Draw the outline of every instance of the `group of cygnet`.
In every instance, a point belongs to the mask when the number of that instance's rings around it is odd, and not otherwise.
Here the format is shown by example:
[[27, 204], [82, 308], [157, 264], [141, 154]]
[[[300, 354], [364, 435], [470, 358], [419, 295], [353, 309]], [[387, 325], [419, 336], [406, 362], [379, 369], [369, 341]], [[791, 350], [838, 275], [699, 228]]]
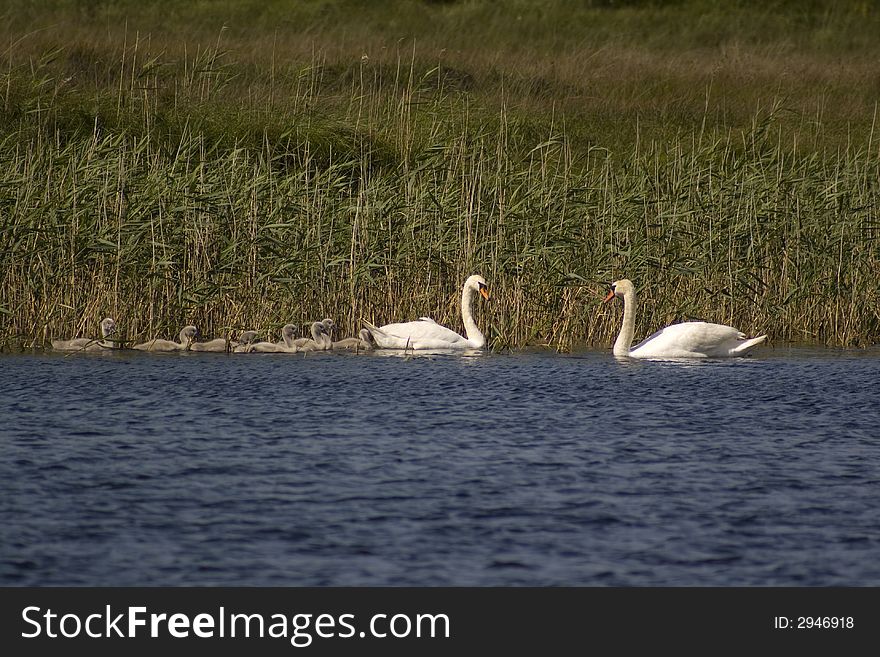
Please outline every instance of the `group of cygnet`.
[[[331, 318], [311, 323], [311, 337], [297, 338], [298, 327], [294, 324], [286, 324], [281, 331], [282, 340], [278, 342], [259, 341], [256, 331], [249, 330], [241, 333], [237, 340], [218, 338], [203, 342], [195, 341], [200, 333], [194, 325], [185, 326], [180, 332], [177, 341], [158, 338], [131, 346], [135, 350], [157, 352], [190, 351], [226, 353], [230, 352], [241, 353], [259, 352], [290, 353], [347, 349], [360, 351], [373, 349], [374, 343], [368, 330], [362, 329], [358, 336], [335, 341], [333, 337], [336, 327]], [[126, 348], [121, 340], [114, 338], [117, 323], [111, 318], [106, 318], [100, 323], [101, 339], [80, 338], [51, 341], [53, 349], [63, 351], [97, 351]]]
[[[425, 316], [413, 321], [392, 323], [378, 326], [366, 321], [358, 336], [334, 341], [333, 334], [335, 327], [331, 318], [311, 324], [311, 337], [296, 338], [297, 325], [287, 324], [282, 328], [282, 340], [276, 343], [257, 341], [255, 331], [246, 331], [235, 341], [219, 338], [205, 342], [195, 342], [198, 332], [195, 326], [187, 326], [181, 329], [178, 342], [158, 339], [132, 346], [135, 350], [154, 351], [274, 352], [285, 353], [347, 349], [353, 350], [388, 349], [417, 350], [479, 350], [485, 347], [486, 339], [474, 320], [472, 306], [476, 295], [489, 300], [488, 284], [482, 276], [475, 274], [467, 278], [462, 289], [461, 314], [466, 333], [462, 335]], [[111, 337], [115, 329], [115, 322], [108, 317], [101, 324], [102, 338], [92, 340], [81, 338], [69, 341], [53, 341], [53, 348], [78, 351], [83, 350], [91, 351], [123, 347], [121, 339]]]

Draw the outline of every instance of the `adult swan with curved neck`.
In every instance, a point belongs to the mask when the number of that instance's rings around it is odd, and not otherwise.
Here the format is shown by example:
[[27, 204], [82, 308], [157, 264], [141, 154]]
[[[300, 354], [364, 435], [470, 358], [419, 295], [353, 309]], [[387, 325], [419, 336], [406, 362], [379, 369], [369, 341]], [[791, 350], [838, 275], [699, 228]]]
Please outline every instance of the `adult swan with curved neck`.
[[623, 298], [624, 308], [623, 324], [613, 348], [613, 355], [640, 358], [719, 358], [743, 356], [766, 339], [766, 335], [750, 338], [736, 328], [730, 326], [699, 321], [685, 322], [668, 326], [656, 332], [631, 349], [635, 325], [636, 297], [634, 286], [630, 280], [625, 279], [614, 282], [603, 303], [611, 301], [615, 297]]
[[461, 313], [466, 332], [466, 337], [459, 334], [425, 317], [410, 322], [389, 324], [379, 327], [365, 322], [378, 348], [423, 350], [428, 349], [482, 349], [486, 343], [485, 337], [477, 326], [472, 314], [472, 303], [474, 294], [478, 293], [485, 299], [489, 299], [488, 286], [484, 278], [478, 275], [473, 275], [466, 280], [463, 288], [461, 302]]

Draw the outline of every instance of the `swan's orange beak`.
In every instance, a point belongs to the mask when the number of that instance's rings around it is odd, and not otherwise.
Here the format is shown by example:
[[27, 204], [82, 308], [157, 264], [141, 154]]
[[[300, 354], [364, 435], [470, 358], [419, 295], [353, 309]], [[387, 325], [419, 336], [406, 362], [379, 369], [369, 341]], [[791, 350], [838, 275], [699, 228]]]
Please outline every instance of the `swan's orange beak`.
[[484, 287], [480, 287], [479, 291], [481, 295], [484, 299], [489, 300], [489, 293], [488, 288]]
[[609, 290], [608, 294], [606, 296], [603, 301], [603, 303], [607, 303], [612, 300], [615, 296], [615, 294], [614, 290]]

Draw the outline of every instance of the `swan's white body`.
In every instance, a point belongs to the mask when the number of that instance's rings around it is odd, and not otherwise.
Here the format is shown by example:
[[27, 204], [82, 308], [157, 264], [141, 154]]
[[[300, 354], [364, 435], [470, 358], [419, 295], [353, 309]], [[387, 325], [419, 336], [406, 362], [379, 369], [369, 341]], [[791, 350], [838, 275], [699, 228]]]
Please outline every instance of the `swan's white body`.
[[461, 302], [461, 313], [466, 333], [465, 337], [427, 317], [422, 317], [415, 321], [389, 324], [379, 327], [365, 322], [374, 341], [379, 348], [424, 350], [449, 349], [461, 350], [468, 349], [482, 349], [486, 343], [485, 338], [473, 318], [471, 307], [474, 293], [478, 293], [488, 300], [489, 294], [486, 281], [479, 274], [468, 277], [463, 287]]
[[186, 326], [181, 331], [179, 335], [179, 342], [162, 339], [155, 339], [151, 341], [132, 346], [132, 348], [137, 350], [150, 351], [164, 351], [168, 352], [175, 351], [184, 351], [189, 349], [194, 339], [198, 332], [195, 326]]
[[108, 336], [115, 332], [116, 326], [114, 319], [108, 317], [102, 320], [100, 326], [102, 339], [82, 338], [76, 338], [69, 340], [52, 340], [51, 343], [53, 349], [61, 351], [100, 351], [117, 348], [117, 344], [112, 340], [107, 340]]
[[734, 327], [701, 321], [685, 322], [668, 326], [656, 332], [631, 349], [635, 323], [636, 299], [634, 286], [627, 278], [614, 283], [605, 299], [606, 303], [616, 296], [622, 298], [624, 303], [624, 316], [622, 326], [614, 345], [613, 352], [615, 356], [627, 356], [635, 358], [662, 359], [695, 358], [722, 358], [743, 356], [767, 339], [765, 334], [751, 339]]

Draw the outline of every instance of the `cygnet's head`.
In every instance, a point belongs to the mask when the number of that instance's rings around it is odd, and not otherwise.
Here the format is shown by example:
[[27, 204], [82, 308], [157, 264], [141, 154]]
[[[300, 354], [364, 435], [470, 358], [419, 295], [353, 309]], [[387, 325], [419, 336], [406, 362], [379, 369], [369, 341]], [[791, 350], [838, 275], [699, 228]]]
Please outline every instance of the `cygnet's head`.
[[298, 326], [295, 324], [286, 324], [282, 329], [282, 337], [286, 339], [294, 339], [298, 331]]
[[115, 332], [116, 328], [116, 323], [112, 318], [106, 317], [108, 318], [103, 319], [100, 325], [101, 329], [102, 336], [106, 338], [108, 336]]
[[362, 328], [359, 332], [359, 338], [365, 342], [371, 345], [375, 344], [372, 333], [366, 328]]
[[242, 332], [239, 338], [239, 343], [245, 345], [250, 344], [256, 341], [257, 331], [253, 330], [248, 330]]
[[198, 335], [199, 333], [197, 327], [190, 325], [184, 327], [181, 331], [179, 335], [180, 343], [189, 346]]
[[629, 279], [623, 279], [616, 281], [611, 285], [608, 293], [602, 303], [606, 303], [610, 301], [615, 297], [623, 298], [628, 294], [634, 291], [634, 287], [632, 283]]
[[323, 331], [328, 335], [332, 337], [333, 333], [336, 329], [336, 326], [332, 319], [328, 318], [324, 318], [321, 323], [323, 327]]

